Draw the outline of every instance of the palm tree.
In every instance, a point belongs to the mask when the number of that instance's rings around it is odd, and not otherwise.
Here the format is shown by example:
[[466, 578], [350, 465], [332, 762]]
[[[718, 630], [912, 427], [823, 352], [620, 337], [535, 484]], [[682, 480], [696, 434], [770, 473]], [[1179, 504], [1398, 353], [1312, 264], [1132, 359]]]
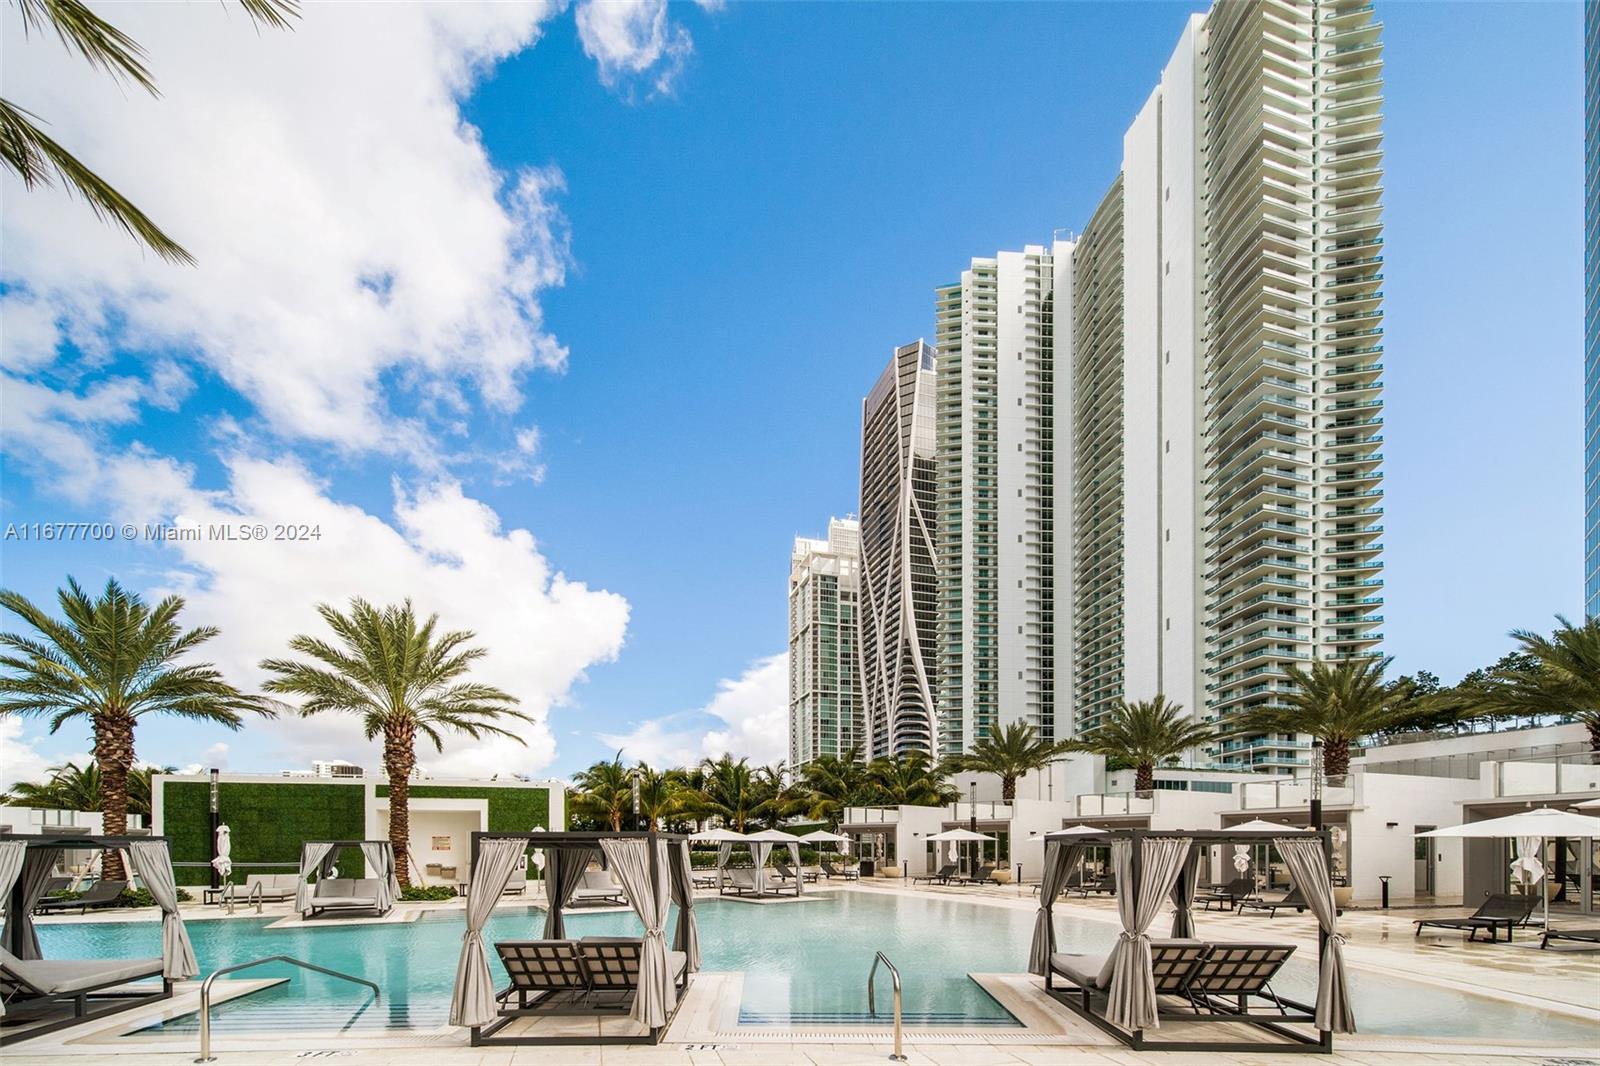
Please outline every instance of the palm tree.
[[575, 794], [573, 798], [573, 812], [588, 821], [608, 825], [614, 831], [621, 831], [624, 812], [631, 809], [633, 771], [622, 766], [620, 750], [614, 760], [598, 762], [574, 775]]
[[1558, 614], [1559, 626], [1549, 638], [1524, 629], [1511, 632], [1520, 648], [1473, 684], [1464, 682], [1452, 692], [1472, 710], [1489, 715], [1554, 716], [1575, 720], [1587, 727], [1590, 749], [1600, 750], [1600, 619], [1589, 618], [1576, 625]]
[[950, 769], [955, 772], [983, 772], [997, 775], [1001, 781], [1003, 802], [1014, 802], [1018, 778], [1030, 772], [1047, 767], [1054, 759], [1068, 750], [1067, 745], [1040, 738], [1032, 726], [1020, 721], [1014, 721], [1003, 729], [992, 725], [989, 735], [975, 743], [968, 753], [950, 760]]
[[[117, 225], [165, 260], [192, 265], [194, 258], [116, 190], [45, 133], [36, 122], [36, 115], [4, 99], [0, 99], [0, 162], [21, 180], [25, 188], [64, 182], [69, 191], [79, 194], [98, 217]], [[92, 12], [81, 0], [16, 0], [25, 34], [50, 28], [66, 48], [114, 78], [159, 96], [154, 77], [144, 64], [145, 52], [134, 40]], [[299, 15], [296, 0], [240, 0], [240, 5], [257, 25], [287, 29], [290, 18]]]
[[704, 759], [700, 765], [706, 776], [703, 791], [704, 810], [720, 817], [737, 832], [744, 833], [747, 820], [751, 818], [760, 799], [754, 778], [747, 759], [733, 760], [732, 755], [726, 753], [717, 760]]
[[1334, 661], [1314, 660], [1309, 672], [1291, 664], [1285, 671], [1293, 687], [1281, 693], [1282, 706], [1268, 706], [1243, 713], [1228, 722], [1229, 730], [1262, 732], [1307, 733], [1322, 741], [1325, 775], [1337, 777], [1348, 773], [1351, 745], [1365, 736], [1394, 728], [1420, 714], [1422, 710], [1408, 698], [1409, 688], [1404, 683], [1384, 683], [1383, 676], [1391, 660], [1387, 658], [1347, 658]]
[[[16, 782], [0, 803], [34, 808], [81, 811], [96, 811], [101, 807], [102, 781], [98, 764], [90, 759], [83, 768], [72, 762], [49, 768], [49, 777], [43, 782]], [[128, 814], [151, 816], [152, 775], [156, 773], [175, 773], [176, 767], [136, 766], [128, 772]]]
[[866, 781], [880, 802], [893, 805], [936, 806], [955, 801], [959, 796], [959, 790], [946, 784], [937, 773], [929, 756], [925, 753], [913, 750], [894, 756], [884, 756], [874, 760], [867, 768], [865, 774]]
[[657, 831], [667, 819], [678, 811], [680, 785], [673, 771], [658, 772], [641, 761], [633, 772], [638, 788], [640, 814], [646, 819], [647, 829]]
[[339, 640], [340, 647], [309, 635], [295, 636], [289, 648], [310, 660], [265, 659], [260, 666], [273, 676], [264, 686], [268, 692], [300, 697], [299, 714], [303, 717], [330, 711], [360, 715], [366, 740], [383, 737], [383, 761], [389, 780], [390, 819], [389, 838], [394, 848], [397, 877], [402, 885], [409, 885], [409, 780], [416, 766], [416, 735], [423, 734], [442, 752], [442, 730], [456, 731], [476, 740], [495, 735], [525, 743], [520, 736], [494, 723], [503, 719], [532, 720], [515, 708], [515, 698], [495, 687], [464, 680], [472, 664], [486, 654], [483, 648], [466, 647], [475, 635], [468, 631], [435, 632], [439, 617], [433, 615], [419, 625], [410, 601], [380, 610], [361, 598], [352, 598], [349, 615], [321, 603], [316, 610]]
[[787, 771], [785, 763], [780, 761], [754, 769], [752, 776], [755, 798], [751, 812], [769, 828], [776, 828], [779, 823], [792, 810], [797, 795], [793, 787], [786, 783]]
[[1213, 736], [1212, 730], [1187, 716], [1180, 705], [1168, 702], [1162, 694], [1151, 699], [1132, 702], [1119, 701], [1100, 724], [1080, 740], [1066, 743], [1066, 750], [1085, 751], [1132, 763], [1136, 767], [1135, 789], [1141, 791], [1154, 789], [1154, 770], [1157, 765], [1207, 741]]
[[[38, 635], [0, 634], [0, 715], [50, 716], [52, 734], [72, 719], [87, 719], [92, 728], [104, 833], [115, 836], [126, 833], [129, 807], [129, 776], [135, 762], [135, 726], [140, 719], [160, 713], [239, 730], [247, 713], [272, 716], [272, 706], [259, 696], [241, 694], [209, 663], [178, 665], [178, 661], [218, 634], [215, 626], [181, 630], [176, 620], [184, 605], [182, 597], [168, 596], [152, 608], [111, 578], [99, 598], [91, 598], [71, 577], [57, 599], [65, 619], [56, 619], [16, 592], [0, 591], [0, 606], [21, 618]], [[106, 877], [125, 878], [120, 852], [106, 855]]]
[[865, 771], [861, 763], [860, 745], [851, 748], [842, 756], [822, 755], [801, 767], [799, 788], [791, 811], [813, 820], [825, 822], [831, 830], [837, 828], [846, 807], [862, 803], [865, 798]]

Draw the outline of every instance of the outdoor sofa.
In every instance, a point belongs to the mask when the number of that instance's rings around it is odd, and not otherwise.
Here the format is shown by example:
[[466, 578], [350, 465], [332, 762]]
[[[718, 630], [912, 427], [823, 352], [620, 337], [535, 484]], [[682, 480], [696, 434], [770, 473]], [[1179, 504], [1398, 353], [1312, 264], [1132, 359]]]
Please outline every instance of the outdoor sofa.
[[94, 883], [88, 890], [76, 897], [62, 896], [41, 898], [33, 907], [33, 913], [37, 915], [66, 912], [75, 909], [81, 914], [86, 913], [87, 909], [113, 905], [128, 887], [128, 882], [121, 880], [102, 880]]
[[613, 880], [608, 872], [602, 869], [586, 870], [579, 885], [574, 891], [568, 904], [604, 903], [623, 906], [627, 901], [620, 886]]
[[1503, 928], [1507, 935], [1507, 942], [1512, 942], [1514, 927], [1527, 922], [1537, 901], [1535, 894], [1502, 893], [1489, 895], [1471, 915], [1422, 919], [1415, 921], [1415, 936], [1419, 937], [1425, 928], [1432, 928], [1469, 931], [1468, 940], [1475, 940], [1478, 930], [1489, 930], [1492, 942], [1498, 941], [1498, 931]]
[[244, 884], [234, 887], [233, 898], [238, 899], [241, 893], [247, 901], [261, 900], [265, 902], [280, 902], [295, 898], [301, 879], [298, 873], [277, 874], [247, 874]]
[[379, 879], [322, 878], [316, 883], [307, 908], [302, 916], [307, 919], [313, 918], [320, 913], [347, 913], [361, 911], [370, 911], [380, 915], [387, 912], [387, 908], [381, 908], [378, 900], [380, 885]]
[[[44, 1022], [0, 1035], [0, 1045], [11, 1043], [170, 997], [172, 983], [164, 977], [162, 958], [87, 960], [24, 960], [0, 948], [0, 995], [7, 1005], [7, 1023], [25, 1022], [37, 1006]], [[154, 979], [161, 981], [160, 990], [134, 991], [122, 986]], [[49, 1020], [52, 1009], [69, 1004], [73, 1013], [65, 1019]]]

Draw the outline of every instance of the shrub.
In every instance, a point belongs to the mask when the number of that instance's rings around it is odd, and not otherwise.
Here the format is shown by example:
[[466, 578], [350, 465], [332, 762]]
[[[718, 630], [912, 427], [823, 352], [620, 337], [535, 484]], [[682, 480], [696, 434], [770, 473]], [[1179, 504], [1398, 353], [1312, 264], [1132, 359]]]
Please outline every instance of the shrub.
[[456, 898], [457, 892], [453, 887], [444, 885], [434, 886], [408, 886], [401, 889], [400, 900], [409, 902], [430, 901], [441, 901]]

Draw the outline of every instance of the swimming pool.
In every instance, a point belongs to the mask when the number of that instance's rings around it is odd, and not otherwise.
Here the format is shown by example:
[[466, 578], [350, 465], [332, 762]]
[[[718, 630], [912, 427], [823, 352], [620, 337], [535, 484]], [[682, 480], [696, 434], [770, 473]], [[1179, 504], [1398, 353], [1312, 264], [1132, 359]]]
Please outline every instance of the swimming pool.
[[[908, 1025], [1017, 1026], [1017, 1021], [967, 974], [1024, 971], [1034, 915], [1029, 910], [970, 903], [955, 899], [848, 891], [816, 894], [803, 902], [761, 906], [713, 899], [697, 902], [704, 970], [744, 972], [740, 1022], [757, 1025], [888, 1024], [866, 1015], [865, 982], [874, 952], [881, 949], [896, 963], [904, 978], [904, 1014]], [[204, 970], [271, 954], [295, 956], [372, 979], [384, 989], [377, 1003], [355, 985], [281, 966], [264, 966], [248, 976], [292, 976], [288, 983], [213, 1008], [213, 1025], [221, 1032], [301, 1031], [362, 1032], [443, 1027], [464, 927], [461, 911], [433, 911], [412, 922], [272, 930], [271, 919], [191, 922], [188, 927]], [[1357, 1019], [1363, 1033], [1583, 1046], [1594, 1041], [1594, 1026], [1579, 1019], [1352, 969], [1349, 976]], [[157, 922], [48, 924], [39, 930], [47, 957], [97, 957], [159, 954]], [[1107, 922], [1057, 916], [1057, 939], [1072, 950], [1108, 951], [1117, 933]], [[536, 938], [542, 934], [542, 912], [533, 907], [499, 910], [487, 925], [486, 940]], [[638, 934], [640, 924], [630, 912], [578, 913], [567, 915], [568, 935]], [[1304, 1001], [1314, 997], [1315, 957], [1295, 957], [1274, 983], [1280, 994]], [[157, 1027], [168, 1034], [196, 1027], [191, 1014]], [[492, 966], [497, 986], [505, 979], [496, 960]]]

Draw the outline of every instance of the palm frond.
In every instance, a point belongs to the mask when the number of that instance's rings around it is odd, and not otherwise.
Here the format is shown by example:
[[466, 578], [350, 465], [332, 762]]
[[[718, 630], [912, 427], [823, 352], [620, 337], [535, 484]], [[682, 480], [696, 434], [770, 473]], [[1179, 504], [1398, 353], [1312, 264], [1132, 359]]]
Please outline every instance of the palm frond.
[[79, 0], [16, 0], [21, 16], [25, 32], [41, 31], [47, 27], [54, 31], [64, 46], [77, 53], [92, 66], [121, 79], [127, 79], [155, 96], [159, 94], [152, 75], [144, 64], [145, 50], [124, 33], [97, 15]]

